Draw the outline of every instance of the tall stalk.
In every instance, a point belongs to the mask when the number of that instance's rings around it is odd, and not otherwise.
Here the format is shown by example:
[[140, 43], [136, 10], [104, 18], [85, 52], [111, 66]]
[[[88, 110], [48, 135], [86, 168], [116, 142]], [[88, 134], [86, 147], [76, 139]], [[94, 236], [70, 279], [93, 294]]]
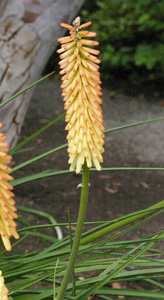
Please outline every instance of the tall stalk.
[[61, 26], [68, 29], [70, 35], [65, 37], [59, 38], [58, 41], [61, 45], [61, 48], [56, 51], [60, 54], [60, 60], [59, 65], [62, 70], [59, 72], [62, 76], [62, 95], [65, 103], [64, 108], [66, 111], [66, 115], [65, 120], [67, 124], [65, 128], [68, 132], [67, 137], [70, 169], [71, 171], [76, 170], [76, 174], [80, 173], [83, 165], [83, 172], [81, 198], [79, 212], [75, 237], [68, 265], [65, 275], [61, 284], [57, 298], [57, 300], [61, 300], [62, 299], [68, 284], [75, 262], [81, 238], [82, 230], [86, 212], [88, 195], [89, 177], [89, 169], [94, 165], [99, 172], [101, 169], [101, 164], [103, 161], [102, 153], [104, 152], [104, 137], [103, 116], [101, 107], [102, 99], [99, 97], [102, 95], [100, 83], [101, 84], [99, 68], [99, 63], [101, 62], [97, 57], [100, 51], [92, 48], [98, 44], [98, 42], [89, 39], [96, 36], [95, 32], [87, 31], [82, 29], [91, 25], [91, 21], [81, 25], [80, 17], [78, 17], [73, 21], [72, 25], [61, 23]]
[[89, 169], [86, 164], [85, 162], [83, 166], [82, 185], [81, 195], [80, 204], [78, 217], [76, 231], [72, 249], [69, 260], [67, 268], [62, 282], [57, 296], [57, 300], [61, 300], [63, 297], [73, 270], [78, 251], [81, 238], [82, 231], [86, 213], [87, 207], [88, 198], [89, 180]]

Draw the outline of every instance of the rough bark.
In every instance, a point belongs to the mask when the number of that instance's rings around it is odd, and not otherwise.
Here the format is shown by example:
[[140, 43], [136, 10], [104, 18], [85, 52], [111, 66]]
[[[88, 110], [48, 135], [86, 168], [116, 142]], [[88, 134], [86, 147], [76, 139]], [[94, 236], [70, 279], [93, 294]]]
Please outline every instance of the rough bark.
[[[19, 91], [38, 79], [52, 53], [57, 46], [57, 38], [63, 35], [64, 31], [60, 26], [60, 22], [70, 23], [77, 14], [84, 0], [11, 0], [1, 0], [0, 7], [0, 104]], [[3, 130], [11, 147], [15, 145], [18, 139], [23, 121], [33, 92], [33, 90], [29, 90], [12, 101], [0, 109], [0, 120], [4, 125]]]

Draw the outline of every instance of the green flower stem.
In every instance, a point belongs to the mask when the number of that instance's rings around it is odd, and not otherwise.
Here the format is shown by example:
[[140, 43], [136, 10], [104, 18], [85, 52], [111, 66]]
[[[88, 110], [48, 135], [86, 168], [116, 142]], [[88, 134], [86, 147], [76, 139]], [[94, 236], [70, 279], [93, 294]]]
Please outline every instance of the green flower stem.
[[61, 300], [63, 297], [73, 270], [78, 251], [79, 246], [81, 238], [82, 231], [86, 213], [87, 207], [88, 198], [89, 178], [89, 169], [85, 163], [83, 166], [82, 185], [81, 195], [79, 212], [76, 230], [75, 236], [72, 249], [69, 260], [67, 268], [62, 282], [57, 296], [57, 300]]
[[156, 211], [156, 210], [161, 208], [162, 210], [164, 203], [164, 201], [161, 202], [156, 204], [148, 208], [153, 210], [149, 210], [146, 212], [140, 213], [136, 215], [129, 217], [123, 220], [121, 220], [116, 223], [114, 223], [92, 234], [82, 239], [81, 238], [80, 245], [85, 245], [93, 241], [94, 241], [99, 238], [103, 237], [103, 236], [112, 232], [122, 227], [148, 215], [151, 214]]

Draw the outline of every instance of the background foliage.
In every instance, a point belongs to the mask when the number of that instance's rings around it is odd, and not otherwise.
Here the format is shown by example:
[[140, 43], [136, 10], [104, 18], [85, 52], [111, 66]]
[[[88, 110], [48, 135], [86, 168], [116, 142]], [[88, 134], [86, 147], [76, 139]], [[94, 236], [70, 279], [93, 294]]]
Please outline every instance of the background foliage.
[[91, 20], [93, 22], [92, 26], [92, 30], [97, 32], [97, 39], [100, 43], [101, 54], [100, 58], [102, 61], [102, 71], [105, 78], [108, 79], [110, 74], [114, 74], [118, 76], [126, 75], [132, 80], [139, 80], [144, 81], [149, 79], [158, 81], [163, 80], [164, 76], [164, 1], [162, 0], [110, 0], [95, 1], [91, 0], [85, 2], [84, 6], [81, 13], [83, 21]]

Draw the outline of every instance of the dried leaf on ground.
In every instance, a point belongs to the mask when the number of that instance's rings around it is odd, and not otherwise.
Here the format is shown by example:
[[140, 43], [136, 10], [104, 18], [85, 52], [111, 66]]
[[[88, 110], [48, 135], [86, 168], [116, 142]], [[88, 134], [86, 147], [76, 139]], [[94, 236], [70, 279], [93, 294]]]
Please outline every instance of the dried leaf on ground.
[[112, 189], [108, 187], [105, 187], [105, 191], [109, 192], [110, 193], [114, 194], [118, 192], [118, 190]]
[[[120, 284], [117, 282], [113, 283], [112, 282], [112, 287], [116, 289], [121, 289], [122, 288]], [[118, 299], [125, 299], [124, 296], [118, 296]]]
[[149, 186], [146, 182], [142, 181], [139, 183], [146, 189], [150, 188], [149, 187]]
[[[76, 231], [76, 227], [75, 226], [71, 226], [72, 231]], [[69, 229], [69, 226], [67, 226], [65, 227]]]
[[99, 179], [110, 179], [112, 177], [109, 175], [101, 174], [103, 175], [99, 175]]

